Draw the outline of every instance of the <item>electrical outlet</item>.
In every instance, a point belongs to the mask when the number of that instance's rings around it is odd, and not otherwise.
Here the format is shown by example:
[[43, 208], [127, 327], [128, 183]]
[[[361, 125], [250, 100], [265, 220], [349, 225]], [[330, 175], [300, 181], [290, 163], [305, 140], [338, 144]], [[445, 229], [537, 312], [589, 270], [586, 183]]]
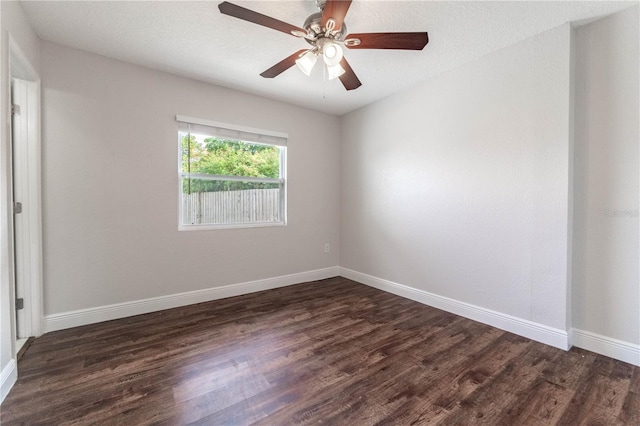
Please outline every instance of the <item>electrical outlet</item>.
[[330, 251], [330, 245], [329, 243], [325, 243], [324, 247], [324, 251], [325, 253], [329, 253]]

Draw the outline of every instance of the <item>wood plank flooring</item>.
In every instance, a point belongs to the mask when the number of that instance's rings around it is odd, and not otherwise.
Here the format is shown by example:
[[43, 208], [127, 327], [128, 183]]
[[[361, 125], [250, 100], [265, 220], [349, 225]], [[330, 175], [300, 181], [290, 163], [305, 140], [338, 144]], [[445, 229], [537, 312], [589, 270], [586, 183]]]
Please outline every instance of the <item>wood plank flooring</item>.
[[296, 425], [301, 424], [372, 425], [640, 425], [640, 368], [576, 348], [566, 352], [341, 278], [336, 278], [45, 334], [33, 342], [19, 362], [19, 379], [0, 409], [1, 425], [82, 425], [89, 424], [112, 425]]

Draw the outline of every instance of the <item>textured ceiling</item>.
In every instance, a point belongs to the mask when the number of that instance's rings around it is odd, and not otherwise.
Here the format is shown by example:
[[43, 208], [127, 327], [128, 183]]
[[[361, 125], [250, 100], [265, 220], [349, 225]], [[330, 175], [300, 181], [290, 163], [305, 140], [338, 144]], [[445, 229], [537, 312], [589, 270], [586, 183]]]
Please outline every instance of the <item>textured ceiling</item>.
[[[295, 51], [307, 47], [307, 43], [295, 37], [219, 13], [218, 2], [152, 1], [148, 2], [134, 1], [23, 1], [22, 5], [37, 34], [43, 39], [113, 58], [284, 101], [337, 115], [341, 115], [401, 90], [409, 86], [569, 21], [582, 21], [604, 16], [632, 6], [638, 2], [528, 2], [522, 1], [500, 2], [375, 1], [354, 0], [345, 21], [350, 32], [428, 31], [430, 42], [423, 51], [347, 50], [345, 55], [363, 84], [359, 89], [347, 92], [338, 80], [324, 81], [321, 68], [317, 66], [309, 78], [293, 67], [274, 79], [264, 79], [258, 74]], [[315, 0], [281, 1], [231, 1], [236, 4], [298, 26], [302, 26], [306, 16], [318, 11]]]

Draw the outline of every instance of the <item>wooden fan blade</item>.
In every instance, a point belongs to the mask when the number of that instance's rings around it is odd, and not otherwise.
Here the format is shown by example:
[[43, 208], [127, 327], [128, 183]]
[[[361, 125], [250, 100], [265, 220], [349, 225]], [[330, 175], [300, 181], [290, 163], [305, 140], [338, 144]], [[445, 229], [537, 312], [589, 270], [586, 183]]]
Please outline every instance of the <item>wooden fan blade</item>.
[[293, 54], [281, 61], [276, 64], [259, 75], [265, 78], [273, 78], [290, 68], [294, 65], [296, 60], [304, 53], [308, 50], [302, 49]]
[[298, 31], [306, 34], [306, 30], [276, 19], [225, 1], [218, 6], [221, 13], [247, 21], [283, 32], [292, 35], [292, 31]]
[[342, 0], [327, 0], [324, 7], [322, 14], [322, 20], [321, 22], [323, 27], [326, 27], [327, 21], [331, 18], [335, 23], [334, 31], [340, 30], [341, 29], [346, 15], [352, 1], [350, 0], [346, 1]]
[[[397, 33], [368, 33], [350, 34], [346, 36], [344, 45], [351, 49], [391, 49], [414, 50], [422, 50], [429, 41], [427, 32], [401, 32]], [[356, 39], [360, 40], [360, 44], [353, 45], [348, 41], [351, 39]]]
[[349, 64], [345, 58], [343, 57], [340, 64], [345, 71], [339, 78], [346, 90], [352, 90], [356, 89], [362, 85], [362, 84]]

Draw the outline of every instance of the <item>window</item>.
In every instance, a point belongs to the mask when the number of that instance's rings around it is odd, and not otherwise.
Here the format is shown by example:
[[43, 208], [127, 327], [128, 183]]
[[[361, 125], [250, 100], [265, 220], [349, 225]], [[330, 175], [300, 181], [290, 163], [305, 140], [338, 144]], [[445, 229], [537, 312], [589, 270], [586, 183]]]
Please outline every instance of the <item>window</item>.
[[285, 183], [287, 135], [279, 133], [223, 124], [196, 118], [176, 116], [179, 126], [178, 136], [179, 144], [180, 226], [181, 230], [223, 227], [241, 227], [281, 225], [286, 224], [286, 188]]

